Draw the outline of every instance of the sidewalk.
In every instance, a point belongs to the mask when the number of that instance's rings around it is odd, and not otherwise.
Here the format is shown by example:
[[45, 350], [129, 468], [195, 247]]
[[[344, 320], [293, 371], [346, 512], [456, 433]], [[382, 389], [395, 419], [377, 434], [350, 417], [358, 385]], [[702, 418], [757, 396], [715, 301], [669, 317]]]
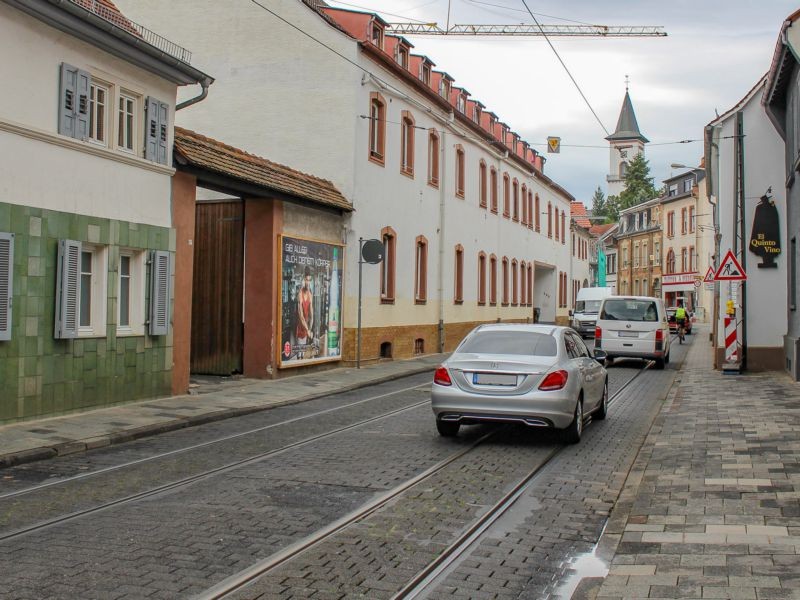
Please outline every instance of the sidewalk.
[[627, 482], [603, 535], [601, 546], [616, 545], [610, 570], [597, 591], [597, 599], [624, 598], [720, 598], [743, 599], [800, 598], [800, 386], [783, 373], [764, 373], [735, 376], [713, 372], [709, 342], [698, 334], [658, 417], [628, 476]]
[[138, 438], [330, 395], [434, 370], [447, 355], [435, 354], [414, 359], [386, 362], [362, 368], [341, 368], [275, 380], [240, 379], [202, 387], [197, 394], [147, 400], [57, 417], [0, 426], [0, 468], [129, 441]]

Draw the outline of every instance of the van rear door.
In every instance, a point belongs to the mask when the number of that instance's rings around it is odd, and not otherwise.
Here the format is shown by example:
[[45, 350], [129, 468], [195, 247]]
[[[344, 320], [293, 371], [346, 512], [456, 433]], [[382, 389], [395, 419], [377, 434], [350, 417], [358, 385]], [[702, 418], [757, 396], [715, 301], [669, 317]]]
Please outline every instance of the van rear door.
[[656, 348], [656, 331], [662, 327], [656, 299], [632, 298], [609, 298], [605, 302], [598, 320], [601, 324], [602, 330], [602, 349], [612, 353], [654, 353]]

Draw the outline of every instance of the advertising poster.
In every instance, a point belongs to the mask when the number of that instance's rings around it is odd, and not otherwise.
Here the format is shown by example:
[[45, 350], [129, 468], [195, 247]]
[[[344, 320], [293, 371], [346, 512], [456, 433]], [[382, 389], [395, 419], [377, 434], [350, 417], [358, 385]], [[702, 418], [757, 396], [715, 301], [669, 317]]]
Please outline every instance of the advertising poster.
[[281, 309], [281, 343], [279, 353], [280, 367], [300, 366], [326, 361], [341, 359], [341, 323], [340, 319], [343, 293], [343, 247], [339, 245], [285, 236], [281, 236], [281, 265], [282, 277], [280, 305]]

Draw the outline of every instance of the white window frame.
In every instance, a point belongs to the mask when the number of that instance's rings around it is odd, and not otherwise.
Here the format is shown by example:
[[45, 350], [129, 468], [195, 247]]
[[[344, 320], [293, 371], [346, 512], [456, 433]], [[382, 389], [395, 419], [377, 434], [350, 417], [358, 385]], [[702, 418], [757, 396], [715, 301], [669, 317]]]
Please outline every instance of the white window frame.
[[[139, 113], [139, 107], [140, 103], [137, 95], [124, 91], [120, 91], [117, 100], [117, 114], [115, 138], [117, 142], [116, 146], [118, 150], [128, 153], [135, 154], [138, 146], [138, 138], [137, 133], [140, 128], [137, 117]], [[120, 145], [120, 136], [123, 136], [123, 143]], [[130, 142], [131, 148], [127, 147], [126, 142]], [[127, 106], [130, 102], [130, 112], [128, 112]], [[128, 127], [128, 116], [130, 119], [130, 127]], [[125, 103], [125, 107], [120, 106], [121, 103]]]
[[81, 280], [81, 294], [84, 286], [82, 265], [84, 252], [92, 254], [91, 265], [90, 302], [91, 306], [88, 325], [80, 325], [83, 321], [82, 298], [78, 297], [78, 337], [106, 337], [107, 292], [108, 248], [104, 246], [82, 243], [81, 254], [79, 261], [79, 276]]
[[684, 180], [684, 193], [692, 192], [691, 191], [693, 186], [693, 182], [692, 179], [688, 179]]
[[[90, 116], [88, 141], [95, 144], [108, 147], [109, 143], [109, 106], [114, 106], [113, 102], [110, 104], [108, 99], [113, 97], [113, 88], [110, 84], [97, 80], [93, 78], [90, 87], [89, 101], [90, 105], [89, 110]], [[97, 99], [97, 90], [102, 90], [105, 96], [103, 105], [99, 105]], [[97, 137], [97, 126], [98, 122], [102, 122], [103, 126], [103, 138]], [[99, 106], [103, 106], [102, 119], [98, 119], [98, 114]]]
[[[145, 251], [134, 249], [122, 248], [120, 251], [116, 274], [117, 291], [116, 296], [116, 313], [117, 337], [132, 336], [141, 336], [145, 334], [145, 319], [146, 255]], [[121, 314], [122, 304], [121, 300], [122, 288], [122, 267], [123, 257], [130, 258], [129, 293], [129, 300], [128, 304], [129, 312], [129, 325], [121, 325]]]

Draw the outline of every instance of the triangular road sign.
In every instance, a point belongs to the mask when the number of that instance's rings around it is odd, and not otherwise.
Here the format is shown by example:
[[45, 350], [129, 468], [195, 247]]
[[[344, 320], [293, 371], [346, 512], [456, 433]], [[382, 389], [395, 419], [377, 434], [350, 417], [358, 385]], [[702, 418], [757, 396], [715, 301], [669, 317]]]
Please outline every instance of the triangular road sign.
[[711, 283], [715, 280], [714, 279], [715, 272], [712, 266], [709, 266], [709, 267], [704, 277], [703, 281], [706, 283]]
[[742, 281], [747, 279], [745, 272], [731, 250], [728, 251], [716, 272], [713, 279], [720, 281]]

